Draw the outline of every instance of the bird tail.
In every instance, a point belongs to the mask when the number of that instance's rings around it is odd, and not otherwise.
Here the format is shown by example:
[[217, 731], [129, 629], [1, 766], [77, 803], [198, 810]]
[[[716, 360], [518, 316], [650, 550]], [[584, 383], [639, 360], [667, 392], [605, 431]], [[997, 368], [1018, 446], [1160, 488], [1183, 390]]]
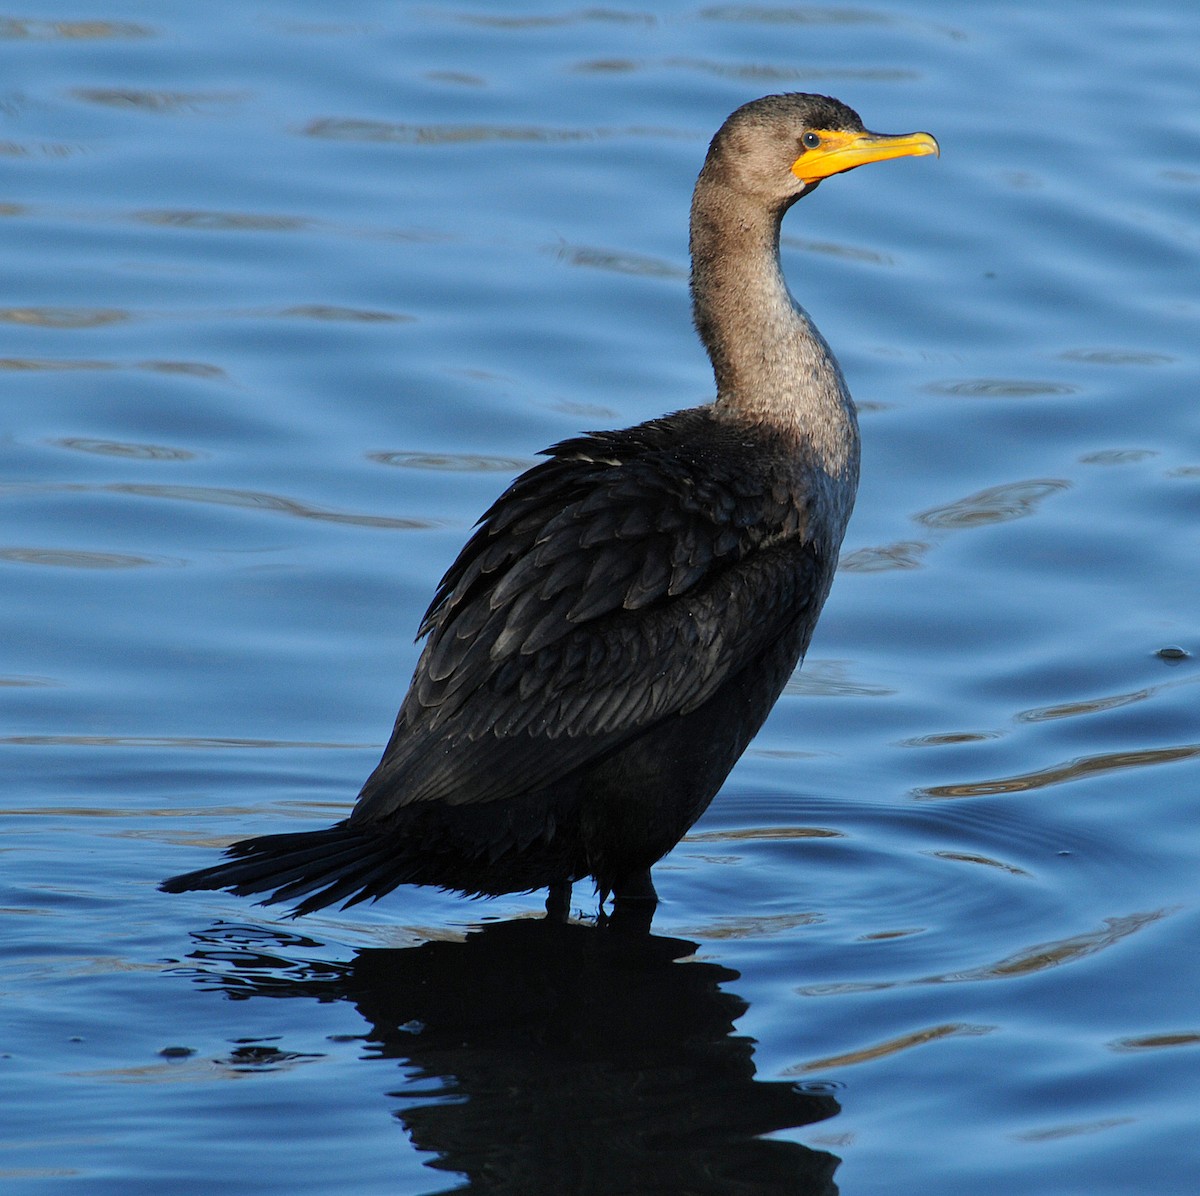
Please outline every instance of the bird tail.
[[402, 867], [397, 867], [396, 846], [387, 836], [363, 834], [344, 822], [320, 830], [262, 836], [237, 842], [227, 849], [228, 862], [169, 878], [158, 887], [166, 892], [227, 889], [239, 896], [267, 893], [261, 904], [273, 904], [305, 897], [289, 914], [298, 917], [346, 898], [344, 908], [368, 899], [378, 899], [409, 878]]

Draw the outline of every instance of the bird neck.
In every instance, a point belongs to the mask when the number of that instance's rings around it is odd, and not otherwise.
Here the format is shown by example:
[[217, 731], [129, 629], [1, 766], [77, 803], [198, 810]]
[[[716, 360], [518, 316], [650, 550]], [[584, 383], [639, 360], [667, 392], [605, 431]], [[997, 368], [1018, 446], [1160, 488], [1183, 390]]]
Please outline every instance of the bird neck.
[[727, 418], [768, 425], [805, 443], [828, 474], [835, 477], [857, 472], [858, 438], [854, 407], [838, 365], [826, 341], [787, 290], [779, 259], [780, 224], [786, 207], [773, 210], [728, 184], [710, 161], [698, 179], [691, 213], [692, 299], [695, 325], [712, 361], [717, 386], [716, 413]]

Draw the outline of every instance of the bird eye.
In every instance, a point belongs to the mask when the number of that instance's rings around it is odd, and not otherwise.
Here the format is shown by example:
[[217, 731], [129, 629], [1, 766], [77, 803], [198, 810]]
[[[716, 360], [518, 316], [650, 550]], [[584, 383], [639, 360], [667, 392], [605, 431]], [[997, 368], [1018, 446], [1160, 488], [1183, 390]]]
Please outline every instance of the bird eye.
[[810, 131], [803, 134], [801, 140], [803, 146], [807, 149], [814, 149], [820, 146], [821, 142], [820, 136], [816, 133]]

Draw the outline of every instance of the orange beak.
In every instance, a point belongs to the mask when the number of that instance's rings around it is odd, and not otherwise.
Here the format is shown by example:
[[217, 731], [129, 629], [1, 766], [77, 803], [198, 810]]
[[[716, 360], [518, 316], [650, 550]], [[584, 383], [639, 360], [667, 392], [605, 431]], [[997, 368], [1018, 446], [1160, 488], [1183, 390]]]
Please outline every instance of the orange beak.
[[930, 133], [920, 132], [899, 135], [823, 130], [814, 130], [821, 140], [819, 145], [805, 151], [791, 166], [792, 173], [805, 183], [814, 183], [824, 178], [870, 163], [906, 156], [940, 155], [940, 146]]

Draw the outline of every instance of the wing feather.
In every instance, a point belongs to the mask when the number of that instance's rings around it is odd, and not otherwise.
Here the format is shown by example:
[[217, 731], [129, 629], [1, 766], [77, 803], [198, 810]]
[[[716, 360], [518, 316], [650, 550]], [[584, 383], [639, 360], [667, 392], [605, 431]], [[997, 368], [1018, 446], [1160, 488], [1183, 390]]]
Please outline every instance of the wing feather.
[[662, 721], [695, 710], [785, 635], [812, 625], [832, 568], [804, 537], [803, 496], [794, 493], [794, 473], [776, 444], [720, 443], [712, 415], [691, 411], [617, 434], [598, 434], [562, 443], [498, 499], [443, 579], [421, 626], [428, 639], [384, 757], [364, 788], [351, 822], [373, 821], [414, 802], [468, 803], [499, 800], [551, 784]]

